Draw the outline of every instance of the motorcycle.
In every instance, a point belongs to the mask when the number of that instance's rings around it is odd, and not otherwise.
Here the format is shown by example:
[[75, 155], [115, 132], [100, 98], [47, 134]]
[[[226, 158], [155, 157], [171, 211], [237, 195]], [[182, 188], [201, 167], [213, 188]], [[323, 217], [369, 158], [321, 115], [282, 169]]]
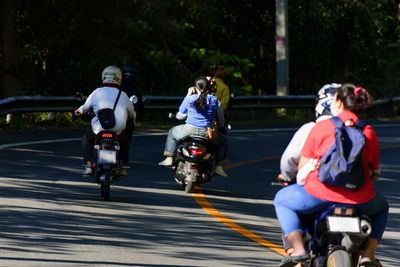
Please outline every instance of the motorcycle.
[[196, 189], [196, 187], [200, 187], [205, 183], [210, 181], [213, 173], [214, 165], [215, 149], [208, 139], [198, 136], [190, 136], [185, 138], [178, 143], [177, 152], [174, 157], [172, 167], [175, 180], [182, 185], [186, 193], [193, 193]]
[[94, 148], [95, 162], [95, 175], [97, 183], [100, 184], [101, 197], [107, 201], [110, 199], [110, 191], [111, 185], [113, 181], [119, 178], [120, 169], [119, 158], [119, 154], [120, 146], [118, 140], [118, 136], [115, 132], [111, 131], [101, 131], [96, 135]]
[[[355, 267], [359, 266], [359, 257], [356, 252], [361, 249], [371, 233], [372, 229], [371, 221], [367, 216], [359, 214], [355, 206], [351, 205], [334, 203], [322, 210], [314, 214], [300, 216], [303, 227], [303, 240], [306, 249], [309, 253], [311, 257], [310, 261], [301, 265], [305, 267]], [[278, 179], [278, 183], [270, 183], [273, 185], [278, 185], [287, 186], [292, 184]]]
[[[104, 130], [96, 134], [94, 148], [94, 160], [93, 165], [96, 181], [100, 186], [100, 194], [103, 199], [107, 201], [110, 199], [110, 192], [112, 183], [119, 178], [120, 170], [120, 160], [119, 156], [120, 146], [118, 139], [118, 135], [114, 131], [108, 130]], [[133, 105], [138, 102], [137, 96], [133, 95], [129, 98]], [[93, 110], [91, 110], [85, 115], [90, 117], [94, 116]], [[83, 95], [79, 93], [81, 98], [83, 99]]]

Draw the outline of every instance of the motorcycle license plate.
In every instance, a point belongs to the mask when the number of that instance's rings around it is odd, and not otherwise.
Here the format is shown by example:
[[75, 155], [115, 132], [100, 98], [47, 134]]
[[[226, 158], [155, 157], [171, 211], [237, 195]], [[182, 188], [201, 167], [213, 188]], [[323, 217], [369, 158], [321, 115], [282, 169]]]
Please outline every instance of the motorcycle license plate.
[[360, 233], [360, 225], [359, 218], [355, 217], [346, 217], [332, 216], [328, 216], [327, 219], [328, 224], [328, 228], [330, 232], [337, 232], [356, 233]]
[[103, 164], [116, 164], [116, 151], [112, 150], [98, 150], [97, 158], [97, 162]]

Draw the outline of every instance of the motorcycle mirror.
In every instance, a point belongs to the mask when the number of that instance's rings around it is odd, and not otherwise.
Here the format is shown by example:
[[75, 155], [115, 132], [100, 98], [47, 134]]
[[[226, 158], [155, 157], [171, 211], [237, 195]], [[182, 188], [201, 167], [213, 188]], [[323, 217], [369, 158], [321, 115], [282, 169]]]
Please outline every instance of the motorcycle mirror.
[[130, 98], [130, 101], [134, 104], [136, 104], [138, 101], [138, 97], [137, 99], [136, 95], [132, 95]]

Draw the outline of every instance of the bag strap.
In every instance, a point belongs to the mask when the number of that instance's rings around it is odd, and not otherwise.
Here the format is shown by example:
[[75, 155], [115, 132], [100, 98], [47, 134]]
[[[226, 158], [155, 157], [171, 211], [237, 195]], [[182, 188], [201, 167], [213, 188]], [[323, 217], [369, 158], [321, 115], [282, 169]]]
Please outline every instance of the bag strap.
[[[363, 130], [365, 126], [369, 124], [367, 121], [361, 120], [360, 119], [355, 123], [355, 127], [362, 131]], [[331, 120], [334, 124], [336, 127], [340, 127], [344, 124], [339, 117], [335, 116], [334, 115], [331, 119]]]
[[358, 129], [363, 130], [365, 126], [369, 124], [367, 121], [361, 120], [359, 119], [356, 123], [355, 125]]
[[116, 107], [121, 94], [121, 91], [123, 90], [119, 89], [119, 91], [114, 105], [113, 110], [114, 111]]
[[343, 123], [339, 117], [335, 116], [334, 115], [331, 119], [331, 120], [337, 128], [341, 127], [343, 124]]

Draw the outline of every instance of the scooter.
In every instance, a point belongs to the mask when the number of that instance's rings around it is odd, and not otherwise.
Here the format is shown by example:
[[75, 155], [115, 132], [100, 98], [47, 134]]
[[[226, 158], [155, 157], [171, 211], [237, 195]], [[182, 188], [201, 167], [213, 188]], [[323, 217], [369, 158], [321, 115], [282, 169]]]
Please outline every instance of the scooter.
[[314, 225], [305, 229], [308, 234], [305, 240], [306, 246], [310, 252], [311, 260], [309, 264], [304, 266], [315, 267], [349, 267], [358, 266], [358, 256], [356, 253], [365, 243], [372, 230], [371, 221], [367, 216], [360, 215], [355, 207], [351, 205], [337, 204], [333, 204], [316, 214], [313, 221]]
[[[309, 253], [311, 257], [307, 263], [303, 263], [302, 266], [307, 267], [358, 267], [359, 257], [356, 252], [362, 248], [372, 231], [372, 226], [371, 221], [367, 216], [359, 214], [355, 206], [351, 205], [335, 203], [330, 205], [324, 209], [314, 214], [306, 215], [301, 217], [303, 232], [303, 241], [306, 249]], [[290, 183], [277, 178], [278, 181], [270, 184], [275, 185], [288, 186], [293, 183], [293, 179]], [[284, 242], [288, 242], [286, 239]]]
[[177, 153], [175, 155], [172, 167], [173, 171], [173, 175], [176, 181], [183, 186], [186, 193], [193, 193], [195, 190], [211, 180], [214, 167], [214, 163], [215, 151], [213, 145], [205, 138], [197, 136], [190, 136], [185, 138], [178, 143]]

